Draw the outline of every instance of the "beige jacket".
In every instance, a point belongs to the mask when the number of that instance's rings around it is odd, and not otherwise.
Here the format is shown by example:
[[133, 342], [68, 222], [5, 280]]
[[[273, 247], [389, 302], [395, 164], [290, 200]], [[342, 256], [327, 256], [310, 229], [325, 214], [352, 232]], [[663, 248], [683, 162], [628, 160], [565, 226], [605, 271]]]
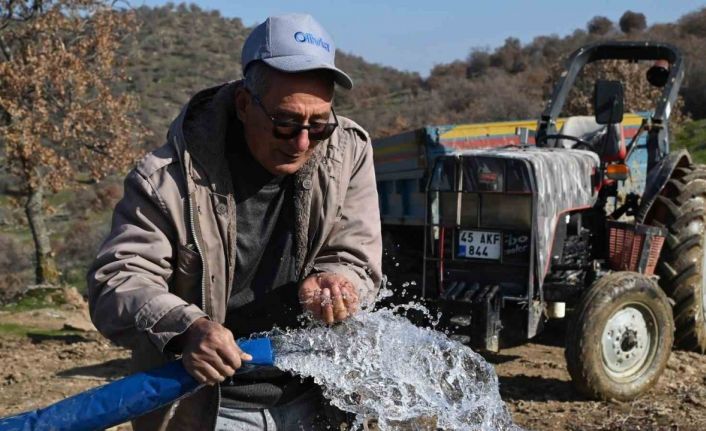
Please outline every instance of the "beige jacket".
[[[231, 83], [205, 90], [194, 96], [171, 126], [166, 144], [144, 157], [126, 178], [124, 196], [115, 208], [111, 230], [88, 274], [89, 300], [92, 320], [101, 333], [113, 341], [133, 350], [133, 371], [146, 370], [175, 357], [164, 350], [168, 340], [185, 331], [195, 319], [205, 316], [222, 323], [225, 318], [227, 301], [233, 281], [237, 232], [231, 175], [224, 152], [226, 123], [234, 103], [234, 89], [241, 83]], [[363, 304], [370, 304], [374, 300], [381, 278], [381, 245], [379, 211], [370, 139], [365, 131], [353, 121], [339, 116], [340, 125], [331, 138], [318, 144], [313, 156], [295, 175], [294, 206], [298, 229], [295, 235], [296, 263], [300, 280], [314, 271], [342, 273], [358, 287]], [[220, 389], [207, 387], [174, 405], [145, 416], [132, 423], [136, 430], [213, 430], [220, 400]]]

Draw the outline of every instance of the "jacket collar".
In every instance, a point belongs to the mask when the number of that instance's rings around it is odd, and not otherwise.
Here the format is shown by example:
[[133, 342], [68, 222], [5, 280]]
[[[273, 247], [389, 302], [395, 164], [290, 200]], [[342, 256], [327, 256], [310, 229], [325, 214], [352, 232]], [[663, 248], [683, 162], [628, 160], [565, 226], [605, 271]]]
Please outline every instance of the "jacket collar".
[[[226, 102], [228, 96], [234, 97], [235, 90], [241, 82], [233, 82], [201, 90], [183, 107], [180, 113], [172, 123], [169, 132], [170, 140], [176, 143], [178, 152], [183, 155], [181, 160], [189, 160], [201, 166], [201, 172], [205, 174], [207, 178], [193, 178], [201, 184], [205, 181], [214, 192], [226, 194], [229, 189], [230, 180], [227, 162], [224, 156], [225, 142], [225, 135], [230, 115], [229, 109], [234, 109], [232, 98], [229, 106]], [[193, 171], [185, 165], [186, 172], [193, 175]]]

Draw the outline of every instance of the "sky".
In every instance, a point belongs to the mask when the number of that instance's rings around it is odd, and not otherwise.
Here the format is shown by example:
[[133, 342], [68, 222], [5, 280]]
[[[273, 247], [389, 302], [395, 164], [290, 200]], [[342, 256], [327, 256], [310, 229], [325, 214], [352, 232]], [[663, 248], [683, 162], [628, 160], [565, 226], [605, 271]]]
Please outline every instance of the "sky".
[[[606, 16], [617, 23], [621, 15], [627, 10], [644, 13], [648, 24], [672, 22], [685, 14], [706, 6], [706, 0], [585, 0], [581, 1], [571, 0], [393, 0], [309, 0], [296, 2], [281, 0], [251, 0], [247, 2], [227, 0], [197, 0], [192, 2], [207, 10], [219, 10], [224, 17], [240, 17], [245, 25], [251, 26], [262, 22], [267, 16], [290, 12], [310, 13], [329, 31], [339, 50], [363, 57], [367, 61], [393, 67], [400, 70], [415, 71], [426, 77], [433, 66], [465, 58], [473, 48], [494, 48], [501, 45], [507, 37], [517, 37], [525, 44], [537, 36], [553, 34], [564, 36], [579, 28], [583, 29], [591, 18], [598, 15]], [[166, 3], [162, 0], [135, 0], [130, 4], [154, 6]]]

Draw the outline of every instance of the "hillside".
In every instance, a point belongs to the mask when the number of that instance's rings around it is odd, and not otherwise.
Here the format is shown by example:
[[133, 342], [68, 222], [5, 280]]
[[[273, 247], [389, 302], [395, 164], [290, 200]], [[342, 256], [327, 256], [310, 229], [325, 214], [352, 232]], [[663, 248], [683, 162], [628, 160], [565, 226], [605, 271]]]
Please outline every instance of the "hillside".
[[[436, 66], [428, 78], [369, 63], [360, 57], [344, 53], [338, 53], [337, 63], [352, 76], [356, 84], [354, 90], [338, 92], [336, 103], [338, 112], [353, 118], [367, 128], [373, 136], [383, 136], [426, 124], [507, 120], [536, 117], [541, 110], [557, 71], [567, 55], [582, 45], [604, 39], [644, 39], [666, 41], [679, 47], [686, 56], [688, 71], [682, 92], [684, 113], [694, 119], [706, 118], [706, 61], [700, 53], [706, 45], [706, 8], [681, 17], [677, 22], [643, 27], [639, 20], [622, 29], [606, 18], [596, 17], [589, 20], [585, 29], [578, 29], [568, 36], [540, 36], [523, 45], [518, 39], [508, 38], [503, 45], [491, 51], [470, 49], [468, 53], [459, 53], [461, 60]], [[168, 123], [191, 94], [205, 87], [240, 77], [240, 51], [248, 30], [240, 19], [224, 18], [216, 11], [204, 11], [195, 5], [183, 5], [154, 8], [142, 7], [137, 10], [142, 25], [126, 49], [133, 89], [142, 97], [142, 119], [153, 133], [148, 148], [162, 141]]]
[[[131, 89], [137, 92], [142, 100], [142, 122], [154, 133], [146, 147], [152, 148], [163, 140], [169, 123], [189, 97], [201, 89], [242, 77], [240, 63], [242, 45], [250, 29], [244, 26], [240, 19], [223, 18], [217, 11], [205, 11], [194, 5], [169, 5], [157, 8], [141, 7], [136, 10], [142, 24], [132, 40], [127, 41], [125, 49], [128, 63], [128, 73], [131, 78]], [[349, 73], [356, 85], [352, 92], [339, 92], [336, 97], [337, 110], [344, 115], [354, 114], [373, 99], [398, 101], [403, 94], [414, 94], [422, 88], [423, 83], [417, 74], [407, 73], [369, 63], [357, 56], [339, 53], [337, 57], [337, 64]], [[385, 117], [375, 120], [376, 114], [365, 118], [368, 127], [377, 131], [375, 124], [389, 122]]]

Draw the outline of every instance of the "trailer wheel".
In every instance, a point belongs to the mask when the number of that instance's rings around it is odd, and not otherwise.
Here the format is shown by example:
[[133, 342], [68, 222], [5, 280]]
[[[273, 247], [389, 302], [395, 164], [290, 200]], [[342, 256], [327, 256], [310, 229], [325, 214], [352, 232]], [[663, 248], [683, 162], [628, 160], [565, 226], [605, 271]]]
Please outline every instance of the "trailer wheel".
[[631, 400], [641, 395], [654, 386], [666, 366], [671, 350], [674, 326], [671, 310], [667, 297], [657, 284], [644, 275], [631, 272], [615, 272], [604, 276], [597, 281], [585, 292], [573, 313], [568, 325], [565, 355], [568, 369], [577, 390], [589, 398], [606, 400], [613, 399], [624, 401]]
[[675, 345], [682, 349], [706, 353], [706, 280], [706, 192], [706, 165], [691, 165], [687, 167], [678, 168], [656, 200], [646, 217], [646, 223], [665, 227], [670, 230], [662, 250], [660, 262], [657, 269], [661, 286], [674, 303], [673, 312], [676, 329], [675, 336]]

